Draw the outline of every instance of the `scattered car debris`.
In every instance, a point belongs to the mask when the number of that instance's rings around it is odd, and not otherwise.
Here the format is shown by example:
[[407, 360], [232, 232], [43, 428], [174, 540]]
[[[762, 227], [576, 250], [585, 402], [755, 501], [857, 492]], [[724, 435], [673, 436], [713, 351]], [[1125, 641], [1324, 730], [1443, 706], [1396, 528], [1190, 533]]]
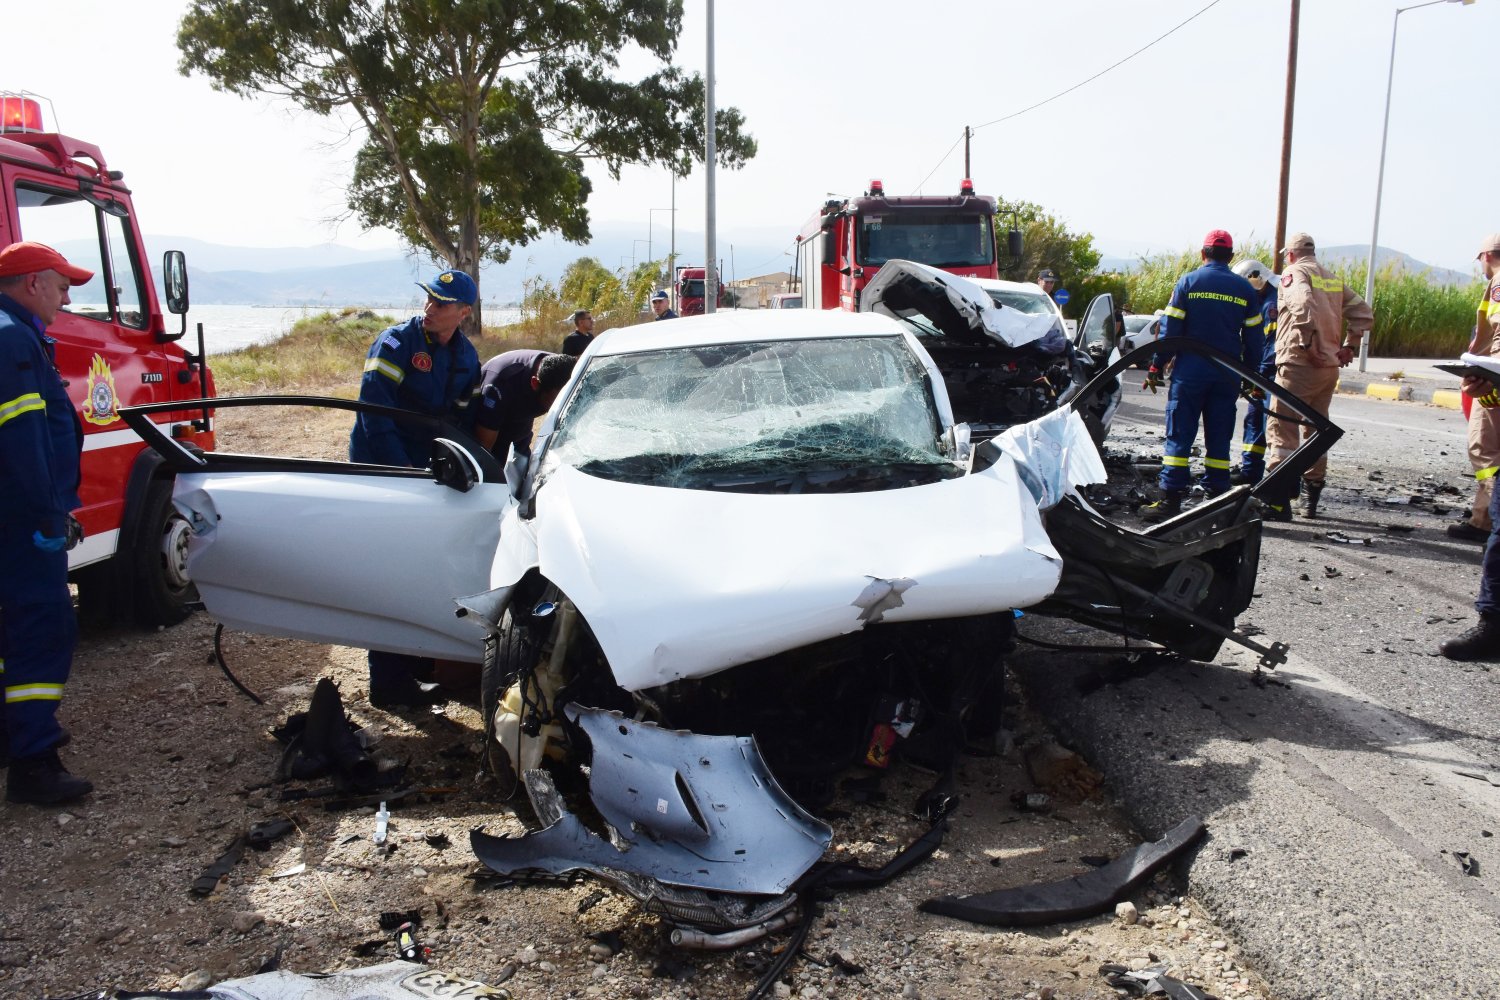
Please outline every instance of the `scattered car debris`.
[[1165, 996], [1171, 1000], [1218, 1000], [1218, 998], [1198, 988], [1166, 975], [1165, 966], [1154, 966], [1139, 970], [1130, 970], [1126, 966], [1110, 963], [1101, 966], [1099, 971], [1109, 985], [1133, 997]]
[[918, 908], [924, 911], [995, 926], [1026, 926], [1073, 920], [1105, 911], [1166, 865], [1203, 835], [1206, 829], [1201, 819], [1195, 816], [1185, 819], [1156, 842], [1140, 845], [1105, 867], [1056, 882], [964, 895], [947, 895], [926, 900]]
[[1330, 531], [1325, 533], [1325, 537], [1334, 542], [1343, 544], [1369, 546], [1374, 544], [1374, 539], [1366, 536], [1352, 536], [1340, 531]]
[[352, 996], [365, 1000], [410, 1000], [414, 997], [461, 997], [482, 1000], [511, 1000], [512, 994], [507, 990], [451, 975], [410, 961], [393, 961], [371, 967], [330, 973], [296, 974], [279, 969], [182, 992], [102, 990], [87, 995], [92, 1000], [132, 997], [180, 997], [184, 1000], [349, 1000]]
[[194, 895], [206, 896], [214, 892], [220, 881], [238, 862], [242, 856], [247, 845], [246, 836], [242, 834], [236, 836], [222, 854], [192, 883], [190, 890]]
[[317, 681], [308, 709], [290, 717], [272, 733], [286, 747], [278, 772], [278, 780], [304, 780], [331, 775], [342, 789], [367, 790], [377, 786], [380, 778], [376, 763], [368, 754], [358, 735], [360, 730], [347, 720], [337, 686], [326, 677]]
[[1479, 861], [1468, 852], [1455, 850], [1451, 853], [1465, 875], [1472, 877], [1479, 877], [1480, 873]]

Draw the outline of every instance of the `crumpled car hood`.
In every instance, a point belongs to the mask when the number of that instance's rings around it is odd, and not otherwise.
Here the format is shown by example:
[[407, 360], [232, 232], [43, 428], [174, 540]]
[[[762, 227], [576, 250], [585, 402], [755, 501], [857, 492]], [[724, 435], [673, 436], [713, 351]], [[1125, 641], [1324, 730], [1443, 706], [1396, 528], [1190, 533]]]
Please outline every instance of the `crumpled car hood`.
[[861, 293], [860, 309], [900, 318], [920, 314], [950, 337], [971, 341], [983, 336], [1014, 348], [1034, 343], [1051, 331], [1058, 321], [1051, 314], [1030, 314], [997, 305], [983, 288], [966, 278], [911, 261], [891, 260], [884, 265]]
[[527, 571], [531, 536], [540, 572], [572, 600], [590, 625], [619, 685], [637, 691], [684, 678], [695, 678], [857, 630], [869, 624], [986, 614], [1034, 604], [1053, 592], [1062, 563], [1043, 527], [1037, 505], [1008, 455], [981, 472], [928, 485], [883, 491], [841, 494], [763, 495], [652, 487], [606, 481], [562, 465], [536, 494], [536, 518], [524, 522], [513, 507], [505, 516], [492, 582], [502, 587]]

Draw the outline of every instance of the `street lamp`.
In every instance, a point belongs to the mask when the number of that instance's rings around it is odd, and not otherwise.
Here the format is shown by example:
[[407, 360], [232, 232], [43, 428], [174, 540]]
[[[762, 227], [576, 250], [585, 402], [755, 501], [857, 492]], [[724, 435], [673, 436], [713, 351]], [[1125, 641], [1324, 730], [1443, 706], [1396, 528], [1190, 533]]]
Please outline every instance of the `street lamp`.
[[632, 269], [632, 273], [635, 269], [636, 265], [636, 251], [640, 242], [649, 242], [646, 240], [634, 239], [632, 242], [632, 251], [631, 255]]
[[[1388, 70], [1388, 80], [1377, 181], [1372, 234], [1368, 262], [1365, 298], [1373, 308], [1375, 265], [1387, 140], [1399, 16], [1406, 11], [1447, 3], [1473, 4], [1474, 0], [1430, 0], [1422, 3], [1396, 9], [1393, 18], [1391, 52]], [[1373, 331], [1361, 341], [1358, 370], [1362, 372], [1366, 370], [1370, 342], [1374, 335]]]

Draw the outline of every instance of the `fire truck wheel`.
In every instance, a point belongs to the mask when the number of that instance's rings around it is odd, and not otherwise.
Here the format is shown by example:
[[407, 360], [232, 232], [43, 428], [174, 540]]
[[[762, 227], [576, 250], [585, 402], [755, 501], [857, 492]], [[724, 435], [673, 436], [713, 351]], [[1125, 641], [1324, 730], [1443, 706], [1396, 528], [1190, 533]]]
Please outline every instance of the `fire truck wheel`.
[[186, 554], [190, 528], [171, 503], [172, 482], [168, 479], [152, 482], [146, 496], [133, 563], [136, 618], [140, 624], [148, 626], [173, 625], [188, 616], [190, 603], [198, 599], [197, 591], [186, 573]]

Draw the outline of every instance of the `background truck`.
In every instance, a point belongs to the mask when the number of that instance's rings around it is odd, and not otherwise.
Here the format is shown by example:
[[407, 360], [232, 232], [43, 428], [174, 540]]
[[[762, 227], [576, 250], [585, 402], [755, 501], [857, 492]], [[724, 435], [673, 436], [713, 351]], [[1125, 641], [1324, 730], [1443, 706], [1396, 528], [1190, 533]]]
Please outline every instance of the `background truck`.
[[[881, 180], [873, 180], [863, 197], [830, 199], [805, 222], [797, 238], [797, 272], [805, 308], [858, 310], [860, 292], [887, 260], [902, 259], [933, 266], [952, 273], [975, 277], [998, 278], [994, 222], [997, 206], [995, 197], [975, 195], [972, 182], [965, 178], [956, 197], [936, 196], [886, 197]], [[1010, 238], [1013, 244], [1021, 235], [1016, 231]]]
[[186, 331], [187, 275], [183, 253], [170, 250], [163, 259], [163, 274], [169, 311], [184, 317], [176, 331], [167, 328], [123, 173], [109, 168], [98, 146], [45, 129], [41, 105], [33, 94], [0, 92], [0, 247], [24, 240], [46, 243], [95, 275], [89, 283], [69, 289], [72, 302], [47, 331], [56, 342], [56, 364], [83, 423], [81, 509], [75, 512], [87, 536], [70, 554], [70, 570], [80, 589], [81, 605], [92, 614], [129, 615], [145, 625], [166, 625], [182, 620], [197, 597], [184, 568], [188, 526], [171, 503], [172, 479], [161, 468], [160, 459], [117, 414], [122, 406], [182, 399], [184, 408], [157, 416], [168, 434], [186, 444], [209, 451], [214, 445], [210, 410], [190, 403], [213, 395], [213, 380], [206, 365], [200, 325], [196, 356], [176, 343]]
[[[679, 316], [700, 315], [705, 312], [704, 303], [706, 275], [706, 269], [701, 266], [682, 266], [677, 268], [675, 281], [677, 302], [676, 310]], [[717, 293], [717, 306], [722, 307], [726, 302], [726, 294], [721, 271], [719, 278]]]

